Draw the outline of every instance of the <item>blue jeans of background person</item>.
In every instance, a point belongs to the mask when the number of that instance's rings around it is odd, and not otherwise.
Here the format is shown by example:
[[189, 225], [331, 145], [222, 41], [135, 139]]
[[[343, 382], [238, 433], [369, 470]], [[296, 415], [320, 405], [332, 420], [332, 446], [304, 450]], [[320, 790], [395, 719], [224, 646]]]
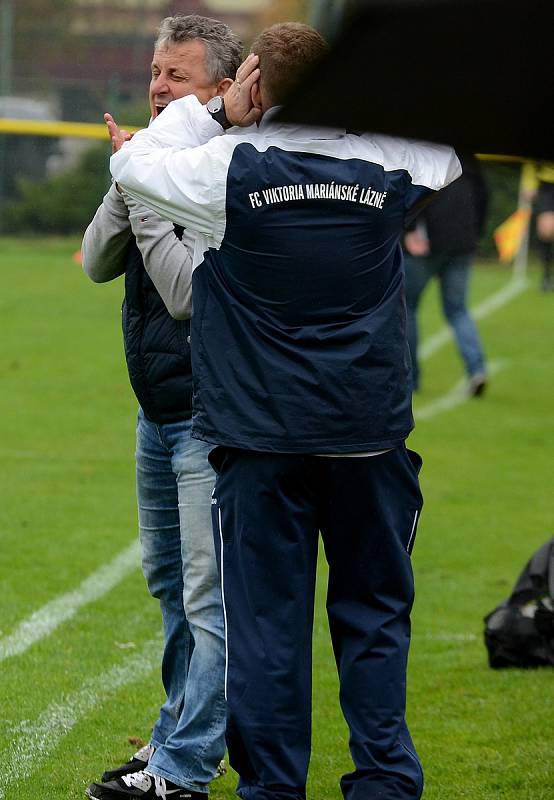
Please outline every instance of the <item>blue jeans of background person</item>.
[[418, 480], [420, 457], [401, 446], [381, 455], [368, 457], [322, 457], [296, 454], [262, 453], [219, 447], [209, 455], [218, 473], [212, 509], [217, 551], [219, 541], [228, 651], [227, 695], [228, 707], [227, 742], [230, 762], [239, 774], [238, 795], [245, 800], [304, 800], [310, 751], [312, 678], [311, 657], [315, 581], [320, 530], [329, 567], [327, 610], [333, 647], [339, 675], [341, 708], [350, 730], [350, 748], [355, 769], [340, 780], [345, 800], [419, 800], [424, 777], [405, 722], [406, 667], [410, 636], [410, 615], [414, 590], [410, 556], [422, 503]]
[[417, 320], [417, 311], [421, 296], [427, 284], [432, 277], [436, 277], [439, 282], [443, 312], [454, 333], [456, 343], [469, 377], [486, 370], [483, 350], [477, 328], [467, 309], [467, 298], [473, 253], [458, 254], [437, 254], [421, 257], [405, 256], [405, 274], [407, 317], [407, 334], [412, 360], [414, 389], [419, 388], [420, 369], [417, 354], [418, 341]]
[[223, 755], [226, 711], [224, 691], [225, 647], [220, 584], [215, 556], [210, 507], [215, 475], [207, 459], [211, 445], [191, 438], [191, 420], [160, 425], [150, 422], [140, 409], [137, 424], [137, 491], [143, 571], [151, 594], [159, 599], [163, 621], [164, 643], [162, 678], [167, 697], [153, 731], [151, 742], [157, 749], [149, 764], [151, 771], [194, 791], [204, 791]]

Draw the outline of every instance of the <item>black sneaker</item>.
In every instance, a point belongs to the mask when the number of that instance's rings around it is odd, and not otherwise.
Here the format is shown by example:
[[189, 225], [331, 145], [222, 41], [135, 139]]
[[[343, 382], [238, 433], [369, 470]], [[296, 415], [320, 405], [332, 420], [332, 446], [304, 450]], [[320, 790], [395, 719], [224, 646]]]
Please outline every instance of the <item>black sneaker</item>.
[[483, 372], [478, 372], [470, 376], [467, 387], [467, 393], [469, 397], [481, 397], [484, 393], [487, 386], [487, 375]]
[[137, 772], [142, 771], [146, 768], [150, 759], [155, 751], [155, 749], [151, 744], [147, 744], [142, 747], [124, 764], [111, 770], [108, 770], [103, 773], [101, 780], [104, 783], [112, 781], [125, 775]]
[[112, 781], [91, 784], [86, 790], [88, 797], [97, 800], [155, 800], [159, 798], [163, 800], [207, 800], [207, 793], [196, 792], [177, 785], [157, 775], [151, 775], [145, 771], [140, 771], [132, 774], [125, 775]]

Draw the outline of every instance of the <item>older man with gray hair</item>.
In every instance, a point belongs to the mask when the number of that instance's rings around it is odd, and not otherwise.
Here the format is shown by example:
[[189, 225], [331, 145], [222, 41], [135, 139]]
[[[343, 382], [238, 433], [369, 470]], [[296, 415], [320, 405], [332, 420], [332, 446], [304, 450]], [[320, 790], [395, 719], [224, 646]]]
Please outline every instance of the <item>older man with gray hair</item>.
[[[102, 283], [125, 274], [125, 299], [123, 307], [123, 329], [129, 377], [139, 403], [136, 456], [138, 510], [143, 569], [150, 593], [160, 601], [164, 631], [162, 678], [167, 695], [149, 742], [122, 766], [105, 772], [100, 783], [92, 783], [86, 791], [91, 798], [203, 798], [223, 756], [226, 713], [224, 693], [225, 648], [220, 588], [211, 529], [210, 502], [215, 477], [207, 459], [211, 446], [191, 438], [192, 383], [188, 321], [183, 318], [191, 297], [186, 285], [173, 277], [190, 269], [192, 238], [183, 228], [162, 219], [121, 192], [114, 182], [86, 232], [83, 243], [83, 267], [92, 281]], [[224, 23], [206, 17], [177, 15], [162, 20], [153, 55], [149, 93], [151, 118], [156, 119], [173, 100], [192, 94], [203, 104], [227, 91], [241, 61], [242, 43]], [[105, 114], [115, 153], [130, 137]]]

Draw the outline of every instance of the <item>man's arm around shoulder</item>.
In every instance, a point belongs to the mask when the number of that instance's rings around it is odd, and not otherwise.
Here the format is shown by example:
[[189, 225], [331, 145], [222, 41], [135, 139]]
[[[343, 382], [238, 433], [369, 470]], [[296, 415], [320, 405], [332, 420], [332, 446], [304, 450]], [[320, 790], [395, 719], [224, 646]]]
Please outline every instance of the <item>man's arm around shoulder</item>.
[[[226, 174], [232, 149], [223, 145], [220, 138], [225, 131], [193, 94], [173, 101], [164, 112], [153, 120], [148, 128], [138, 132], [112, 156], [110, 164], [113, 177], [131, 197], [153, 209], [157, 213], [185, 227], [207, 236], [216, 241], [220, 241], [225, 227]], [[246, 127], [261, 117], [261, 110], [254, 107], [251, 94], [253, 86], [259, 78], [258, 57], [251, 54], [237, 71], [237, 79], [225, 95], [225, 106], [229, 123]]]
[[152, 121], [149, 127], [140, 131], [116, 153], [112, 156], [110, 164], [113, 177], [126, 193], [139, 202], [146, 205], [160, 215], [176, 223], [209, 236], [214, 236], [214, 215], [224, 216], [224, 187], [217, 186], [221, 191], [215, 191], [214, 164], [213, 154], [205, 149], [212, 138], [219, 138], [223, 133], [223, 129], [193, 95], [172, 101], [163, 114]]

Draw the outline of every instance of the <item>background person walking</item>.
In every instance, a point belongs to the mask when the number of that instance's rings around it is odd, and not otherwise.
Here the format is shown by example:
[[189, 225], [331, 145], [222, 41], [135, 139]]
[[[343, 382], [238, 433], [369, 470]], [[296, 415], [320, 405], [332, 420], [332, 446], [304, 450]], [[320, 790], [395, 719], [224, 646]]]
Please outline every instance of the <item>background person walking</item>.
[[477, 327], [467, 308], [469, 284], [477, 245], [486, 212], [487, 192], [478, 162], [474, 157], [462, 157], [463, 174], [456, 181], [440, 191], [411, 224], [404, 237], [408, 343], [412, 360], [413, 389], [420, 389], [421, 371], [418, 356], [418, 307], [425, 289], [431, 279], [436, 278], [439, 284], [443, 313], [454, 334], [456, 344], [468, 377], [467, 391], [470, 396], [480, 396], [484, 391], [488, 381], [485, 356]]

